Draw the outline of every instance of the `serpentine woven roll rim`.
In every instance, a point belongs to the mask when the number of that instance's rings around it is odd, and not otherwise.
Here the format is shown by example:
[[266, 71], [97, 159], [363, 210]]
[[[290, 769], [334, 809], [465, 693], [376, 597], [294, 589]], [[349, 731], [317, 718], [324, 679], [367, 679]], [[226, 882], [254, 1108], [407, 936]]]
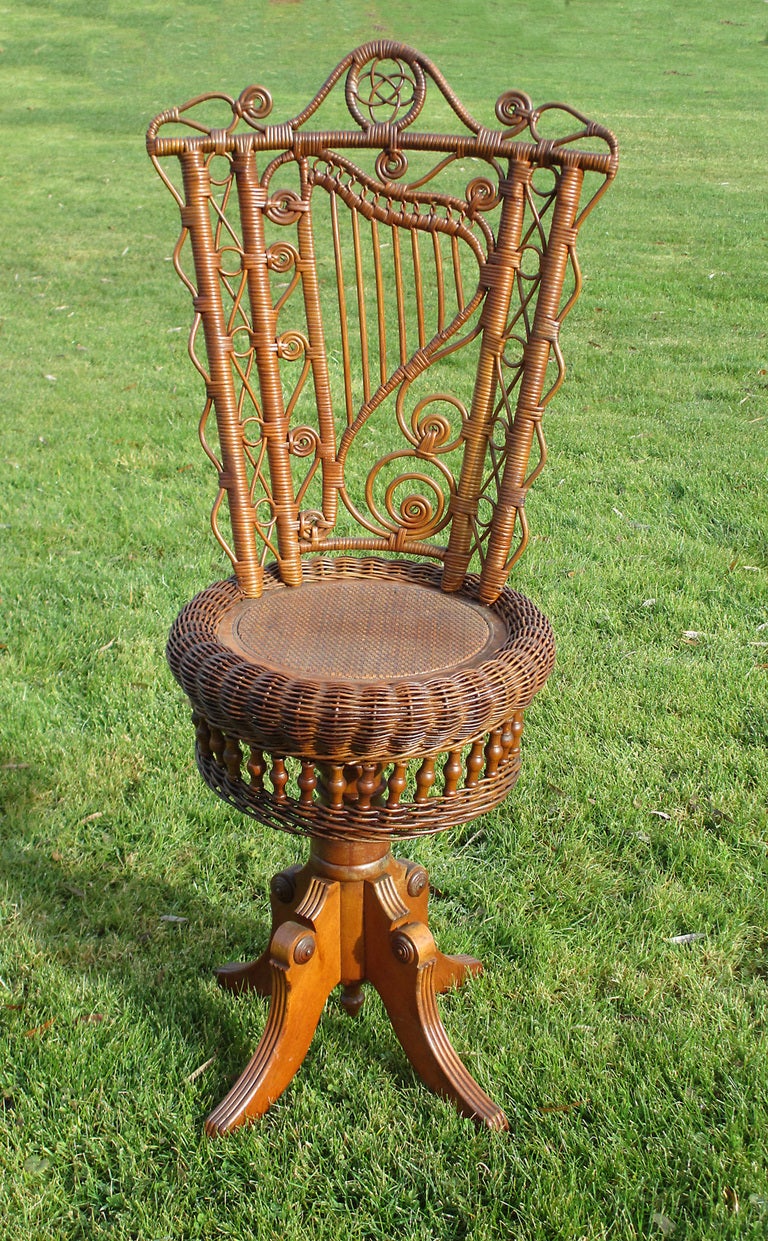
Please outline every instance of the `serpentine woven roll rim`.
[[[171, 669], [199, 714], [225, 734], [269, 752], [333, 762], [380, 761], [419, 756], [460, 747], [510, 718], [514, 711], [526, 708], [548, 677], [554, 662], [554, 639], [549, 621], [526, 597], [507, 588], [488, 609], [499, 645], [459, 664], [454, 662], [450, 631], [445, 634], [447, 671], [411, 679], [354, 681], [337, 677], [320, 679], [289, 675], [245, 656], [226, 641], [229, 616], [245, 599], [234, 578], [209, 586], [183, 608], [172, 628], [166, 651]], [[303, 562], [304, 583], [352, 578], [395, 582], [410, 583], [439, 592], [440, 568], [429, 564], [377, 558], [338, 557]], [[471, 601], [476, 608], [479, 578], [469, 574], [461, 592], [441, 595], [442, 600]], [[265, 573], [265, 590], [294, 592], [304, 587], [285, 587], [272, 565]]]

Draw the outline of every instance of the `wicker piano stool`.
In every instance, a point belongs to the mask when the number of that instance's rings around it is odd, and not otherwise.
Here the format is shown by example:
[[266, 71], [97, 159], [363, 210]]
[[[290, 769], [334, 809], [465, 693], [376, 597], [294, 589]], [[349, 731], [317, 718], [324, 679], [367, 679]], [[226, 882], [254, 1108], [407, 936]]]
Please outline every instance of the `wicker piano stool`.
[[519, 775], [523, 714], [552, 669], [555, 643], [546, 617], [506, 582], [527, 541], [526, 494], [546, 461], [542, 417], [564, 374], [559, 327], [581, 291], [575, 244], [580, 224], [615, 175], [618, 151], [612, 133], [560, 103], [536, 107], [518, 90], [499, 96], [493, 129], [473, 117], [428, 58], [402, 44], [380, 40], [347, 54], [302, 113], [273, 124], [271, 97], [263, 87], [203, 96], [158, 115], [148, 130], [148, 154], [179, 205], [182, 229], [173, 260], [195, 308], [189, 351], [206, 389], [199, 436], [218, 476], [212, 528], [232, 564], [233, 577], [205, 588], [179, 613], [167, 644], [171, 669], [192, 703], [198, 766], [210, 788], [255, 821], [310, 837], [309, 860], [273, 878], [271, 942], [257, 960], [217, 970], [222, 986], [272, 997], [266, 1029], [248, 1066], [206, 1123], [218, 1135], [264, 1113], [290, 1082], [306, 1054], [329, 993], [341, 984], [341, 1004], [353, 1015], [361, 1006], [365, 981], [377, 988], [405, 1052], [425, 1083], [481, 1124], [505, 1130], [505, 1114], [472, 1079], [447, 1039], [434, 996], [482, 969], [478, 960], [440, 953], [428, 928], [428, 876], [422, 866], [393, 857], [392, 839], [440, 831], [484, 813], [504, 799]]

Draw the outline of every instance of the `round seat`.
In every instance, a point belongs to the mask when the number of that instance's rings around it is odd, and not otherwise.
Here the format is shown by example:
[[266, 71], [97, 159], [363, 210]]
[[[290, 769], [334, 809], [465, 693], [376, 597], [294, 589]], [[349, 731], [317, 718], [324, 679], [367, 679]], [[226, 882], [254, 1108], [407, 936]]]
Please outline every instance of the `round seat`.
[[245, 597], [233, 579], [210, 586], [183, 608], [172, 629], [168, 645], [169, 665], [198, 712], [225, 734], [271, 752], [326, 761], [389, 761], [403, 755], [413, 757], [459, 747], [527, 707], [551, 670], [555, 647], [549, 622], [526, 597], [507, 589], [491, 607], [477, 601], [477, 580], [469, 576], [461, 593], [441, 592], [439, 567], [404, 561], [345, 557], [305, 562], [302, 586], [286, 587], [272, 569], [266, 572], [264, 593], [258, 598]]

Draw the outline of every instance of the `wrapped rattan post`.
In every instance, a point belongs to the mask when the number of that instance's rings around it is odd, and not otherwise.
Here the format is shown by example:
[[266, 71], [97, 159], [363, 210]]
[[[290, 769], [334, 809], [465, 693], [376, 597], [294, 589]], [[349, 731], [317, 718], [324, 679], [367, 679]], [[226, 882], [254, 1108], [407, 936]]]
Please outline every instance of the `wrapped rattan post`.
[[[560, 304], [568, 258], [576, 242], [575, 227], [583, 175], [579, 168], [565, 168], [560, 175], [547, 249], [542, 261], [542, 278], [532, 328], [525, 352], [525, 367], [521, 382], [514, 422], [507, 440], [507, 455], [481, 577], [480, 598], [489, 604], [497, 598], [509, 574], [508, 556], [514, 534], [517, 514], [525, 499], [525, 482], [536, 426], [542, 415], [541, 400], [550, 352], [558, 337]], [[526, 538], [524, 534], [517, 555], [524, 550]]]
[[271, 487], [282, 577], [290, 586], [301, 583], [301, 560], [298, 546], [297, 519], [288, 443], [289, 428], [283, 398], [275, 311], [271, 294], [264, 233], [265, 190], [259, 182], [253, 150], [238, 146], [233, 156], [243, 235], [243, 264], [246, 269], [251, 308], [251, 333], [262, 401], [263, 429], [269, 463]]
[[473, 534], [473, 524], [486, 461], [489, 428], [497, 386], [498, 360], [504, 347], [504, 335], [515, 277], [519, 264], [519, 247], [525, 203], [525, 189], [530, 183], [533, 170], [531, 164], [511, 160], [509, 175], [500, 185], [503, 207], [496, 247], [481, 276], [489, 288], [483, 310], [483, 336], [469, 421], [463, 434], [466, 442], [461, 475], [453, 505], [453, 517], [450, 539], [444, 560], [443, 590], [459, 590], [467, 571]]
[[194, 258], [197, 286], [195, 309], [202, 319], [208, 363], [208, 393], [215, 406], [222, 463], [221, 488], [227, 493], [235, 556], [234, 566], [238, 581], [246, 595], [260, 595], [262, 571], [259, 562], [254, 532], [253, 511], [243, 451], [243, 439], [231, 366], [232, 340], [227, 330], [219, 281], [219, 257], [216, 250], [209, 213], [210, 179], [205, 159], [198, 150], [185, 151], [181, 159], [186, 202], [181, 210], [183, 223], [189, 233]]

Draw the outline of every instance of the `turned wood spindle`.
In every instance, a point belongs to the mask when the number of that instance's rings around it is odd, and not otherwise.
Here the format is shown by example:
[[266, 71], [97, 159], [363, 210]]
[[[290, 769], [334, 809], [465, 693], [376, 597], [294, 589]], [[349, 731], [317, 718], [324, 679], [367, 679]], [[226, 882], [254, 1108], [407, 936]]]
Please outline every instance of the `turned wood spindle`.
[[264, 757], [263, 752], [251, 746], [246, 768], [250, 779], [251, 787], [256, 791], [260, 792], [263, 788], [263, 778], [266, 772], [267, 765]]
[[416, 775], [416, 791], [414, 800], [418, 804], [423, 804], [428, 800], [431, 789], [435, 782], [435, 760], [431, 757], [427, 757], [423, 762], [418, 769]]
[[224, 763], [227, 769], [228, 778], [233, 781], [239, 780], [241, 774], [242, 762], [242, 752], [237, 739], [227, 736], [225, 740], [223, 755]]
[[287, 800], [287, 795], [285, 789], [289, 778], [289, 774], [287, 770], [284, 757], [276, 755], [272, 757], [272, 769], [270, 774], [270, 778], [273, 786], [275, 800], [279, 803]]
[[466, 771], [465, 788], [473, 788], [478, 783], [485, 759], [483, 741], [476, 741], [472, 746], [469, 754], [466, 760]]
[[401, 763], [396, 763], [389, 778], [387, 787], [388, 789], [387, 808], [391, 809], [398, 806], [402, 796], [406, 789], [407, 783], [407, 778], [406, 765]]
[[490, 777], [495, 774], [503, 758], [504, 753], [501, 741], [501, 729], [496, 729], [491, 732], [484, 750], [485, 762], [485, 777]]
[[381, 768], [379, 764], [362, 764], [362, 772], [357, 781], [357, 805], [359, 810], [369, 809], [372, 801], [379, 789], [379, 779]]
[[211, 757], [210, 735], [207, 722], [201, 714], [195, 711], [192, 716], [193, 724], [195, 728], [196, 741], [199, 752], [202, 758], [207, 759]]
[[500, 741], [503, 753], [502, 761], [506, 762], [512, 748], [514, 741], [514, 734], [512, 730], [512, 720], [503, 722]]
[[300, 805], [306, 806], [312, 804], [314, 799], [314, 794], [318, 783], [314, 763], [310, 761], [302, 761], [301, 766], [301, 770], [297, 781], [300, 791]]
[[446, 796], [450, 796], [456, 793], [460, 781], [463, 773], [461, 750], [452, 750], [447, 755], [443, 769], [445, 783], [444, 792]]
[[213, 755], [219, 762], [223, 761], [223, 756], [225, 744], [225, 739], [223, 734], [216, 726], [210, 726], [209, 733], [209, 740], [210, 750]]
[[347, 784], [343, 766], [339, 764], [334, 764], [323, 768], [323, 776], [322, 787], [329, 806], [334, 809], [343, 808]]

